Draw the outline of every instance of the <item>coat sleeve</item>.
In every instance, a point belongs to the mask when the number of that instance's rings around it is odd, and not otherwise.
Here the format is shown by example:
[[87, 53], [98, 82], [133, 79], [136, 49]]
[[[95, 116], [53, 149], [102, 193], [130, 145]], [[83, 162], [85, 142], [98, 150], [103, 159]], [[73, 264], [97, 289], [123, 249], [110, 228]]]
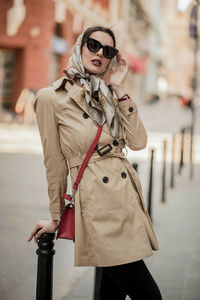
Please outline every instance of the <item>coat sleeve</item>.
[[119, 102], [118, 103], [118, 107], [120, 112], [120, 116], [122, 128], [122, 135], [125, 142], [128, 147], [132, 150], [139, 150], [145, 148], [147, 143], [147, 136], [146, 131], [142, 122], [139, 116], [137, 106], [135, 102], [131, 99], [127, 99], [127, 100]]
[[55, 98], [54, 91], [51, 90], [49, 91], [50, 88], [46, 88], [38, 91], [38, 93], [33, 106], [36, 113], [36, 117], [41, 139], [42, 144], [43, 148], [44, 164], [46, 169], [46, 175], [48, 186], [48, 193], [50, 202], [49, 207], [52, 219], [53, 220], [60, 220], [61, 212], [65, 204], [62, 195], [66, 192], [67, 186], [67, 182], [68, 168], [66, 160], [62, 153], [60, 146], [57, 117], [56, 118], [55, 102]]

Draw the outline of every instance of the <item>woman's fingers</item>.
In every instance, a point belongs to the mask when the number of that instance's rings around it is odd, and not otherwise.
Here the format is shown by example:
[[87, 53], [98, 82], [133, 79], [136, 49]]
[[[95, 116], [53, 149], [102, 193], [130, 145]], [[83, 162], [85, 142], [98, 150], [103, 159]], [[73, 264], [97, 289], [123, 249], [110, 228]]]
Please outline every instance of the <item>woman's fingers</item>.
[[31, 233], [30, 237], [28, 238], [27, 242], [30, 242], [35, 234], [36, 234], [39, 228], [41, 228], [41, 227], [38, 223], [34, 228], [32, 232]]
[[115, 69], [112, 67], [112, 69], [111, 67], [109, 71], [110, 73], [111, 74], [115, 73]]
[[118, 52], [117, 61], [117, 65], [120, 66], [124, 64], [125, 62], [125, 61], [121, 54], [119, 53]]
[[34, 239], [35, 243], [38, 243], [38, 240], [42, 234], [46, 232], [46, 228], [44, 226], [42, 229], [37, 232], [38, 233], [34, 235]]
[[117, 62], [120, 64], [127, 64], [126, 59], [122, 56], [120, 52], [118, 52], [117, 57]]
[[33, 237], [36, 243], [38, 242], [38, 240], [42, 234], [46, 232], [53, 233], [57, 230], [58, 226], [57, 221], [50, 221], [40, 220], [36, 225], [31, 233], [31, 234], [27, 242], [31, 241]]

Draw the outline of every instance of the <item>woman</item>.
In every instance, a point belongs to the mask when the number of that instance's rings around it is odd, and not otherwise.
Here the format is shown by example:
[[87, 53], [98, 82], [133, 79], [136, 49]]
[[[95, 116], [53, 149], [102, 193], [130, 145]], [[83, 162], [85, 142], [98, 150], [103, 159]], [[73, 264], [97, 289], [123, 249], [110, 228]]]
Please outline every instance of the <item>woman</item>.
[[[153, 250], [158, 250], [158, 245], [143, 198], [139, 177], [125, 157], [122, 150], [126, 145], [133, 150], [143, 149], [146, 145], [147, 137], [144, 127], [139, 117], [136, 104], [125, 92], [124, 83], [128, 70], [126, 62], [115, 47], [115, 38], [113, 33], [110, 29], [102, 27], [91, 27], [79, 36], [65, 72], [66, 76], [54, 82], [52, 87], [45, 88], [39, 91], [35, 104], [35, 110], [43, 147], [50, 202], [51, 221], [39, 221], [32, 232], [28, 241], [34, 237], [36, 243], [43, 232], [56, 232], [61, 212], [65, 204], [62, 195], [66, 192], [67, 186], [68, 165], [69, 165], [72, 182], [74, 182], [84, 158], [95, 136], [99, 125], [103, 125], [103, 130], [98, 144], [86, 168], [75, 196], [75, 266], [92, 266], [101, 267], [102, 275], [100, 289], [100, 299], [125, 299], [127, 294], [132, 299], [162, 299], [159, 290], [143, 261], [144, 258], [153, 254]], [[103, 79], [109, 69], [110, 74], [108, 86]], [[117, 67], [112, 68], [113, 61], [117, 58]], [[103, 147], [107, 148], [107, 153], [101, 156]], [[110, 296], [107, 288], [109, 286]]]

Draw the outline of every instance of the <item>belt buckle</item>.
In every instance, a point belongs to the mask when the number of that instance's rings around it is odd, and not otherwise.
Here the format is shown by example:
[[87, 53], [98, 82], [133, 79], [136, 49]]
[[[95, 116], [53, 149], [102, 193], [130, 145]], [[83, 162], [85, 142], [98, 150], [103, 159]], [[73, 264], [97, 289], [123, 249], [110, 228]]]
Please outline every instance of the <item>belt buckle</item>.
[[100, 156], [102, 156], [111, 151], [112, 150], [112, 146], [109, 144], [107, 144], [101, 148], [97, 151]]

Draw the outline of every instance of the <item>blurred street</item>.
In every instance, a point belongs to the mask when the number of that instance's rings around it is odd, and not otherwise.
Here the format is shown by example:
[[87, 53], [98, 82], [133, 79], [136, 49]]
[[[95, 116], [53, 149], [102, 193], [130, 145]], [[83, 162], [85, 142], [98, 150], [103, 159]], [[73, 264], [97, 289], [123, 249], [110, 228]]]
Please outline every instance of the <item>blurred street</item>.
[[[189, 167], [187, 162], [180, 175], [177, 174], [178, 160], [175, 167], [175, 188], [170, 190], [169, 185], [169, 163], [171, 154], [169, 148], [167, 170], [167, 200], [165, 204], [161, 204], [161, 179], [162, 165], [161, 161], [162, 147], [161, 143], [164, 138], [170, 140], [172, 132], [179, 132], [180, 127], [189, 125], [190, 116], [189, 111], [183, 109], [176, 101], [169, 107], [165, 102], [139, 107], [140, 114], [146, 126], [149, 138], [147, 149], [137, 152], [131, 151], [127, 154], [130, 161], [138, 163], [138, 171], [141, 178], [145, 199], [147, 199], [149, 164], [149, 147], [155, 147], [156, 151], [154, 171], [153, 192], [153, 222], [159, 240], [160, 250], [146, 261], [163, 294], [163, 299], [170, 300], [198, 300], [200, 292], [199, 286], [200, 274], [200, 259], [199, 255], [200, 245], [200, 236], [199, 232], [200, 220], [199, 216], [200, 204], [198, 195], [200, 191], [199, 184], [200, 175], [199, 154], [199, 124], [197, 123], [196, 132], [194, 180], [189, 180]], [[47, 187], [43, 162], [41, 143], [37, 127], [27, 127], [17, 124], [8, 125], [0, 124], [0, 145], [1, 181], [0, 185], [1, 195], [0, 228], [2, 240], [0, 251], [1, 258], [0, 281], [0, 299], [7, 300], [17, 300], [34, 299], [36, 283], [37, 257], [35, 252], [37, 248], [34, 242], [28, 244], [26, 240], [38, 219], [49, 219]], [[54, 300], [74, 300], [83, 299], [92, 300], [94, 277], [94, 268], [73, 268], [73, 242], [65, 240], [57, 240], [55, 246], [56, 253], [54, 257]], [[200, 119], [199, 107], [197, 109], [197, 119]], [[170, 117], [170, 122], [165, 122], [164, 115], [167, 121]], [[177, 160], [180, 155], [177, 151]], [[156, 112], [157, 118], [153, 117]]]

